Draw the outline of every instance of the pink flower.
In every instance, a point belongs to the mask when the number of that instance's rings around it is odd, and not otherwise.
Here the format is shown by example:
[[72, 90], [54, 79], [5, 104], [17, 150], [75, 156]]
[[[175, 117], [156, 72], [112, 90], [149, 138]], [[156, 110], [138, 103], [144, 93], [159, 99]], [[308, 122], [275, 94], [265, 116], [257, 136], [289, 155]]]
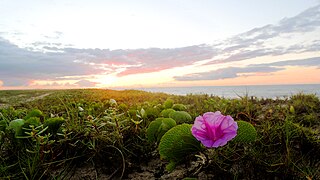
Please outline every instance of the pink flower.
[[227, 116], [222, 115], [219, 111], [215, 112], [216, 113], [210, 112], [204, 113], [203, 116], [198, 116], [195, 120], [194, 124], [191, 129], [193, 136], [202, 143], [205, 147], [210, 148], [216, 147], [223, 146], [237, 135], [237, 132], [238, 126], [231, 116], [227, 115]]

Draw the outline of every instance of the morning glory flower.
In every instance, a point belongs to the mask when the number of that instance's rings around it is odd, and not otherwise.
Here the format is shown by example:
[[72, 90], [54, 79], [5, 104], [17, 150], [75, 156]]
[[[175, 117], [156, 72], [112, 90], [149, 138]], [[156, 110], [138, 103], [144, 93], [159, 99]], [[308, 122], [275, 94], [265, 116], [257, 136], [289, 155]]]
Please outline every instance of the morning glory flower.
[[220, 146], [224, 146], [229, 141], [233, 139], [237, 134], [238, 125], [230, 115], [225, 116], [223, 115], [218, 111], [216, 112], [208, 112], [203, 114], [203, 116], [199, 116], [196, 118], [194, 123], [191, 129], [193, 136], [202, 143], [205, 147], [210, 148], [215, 148]]

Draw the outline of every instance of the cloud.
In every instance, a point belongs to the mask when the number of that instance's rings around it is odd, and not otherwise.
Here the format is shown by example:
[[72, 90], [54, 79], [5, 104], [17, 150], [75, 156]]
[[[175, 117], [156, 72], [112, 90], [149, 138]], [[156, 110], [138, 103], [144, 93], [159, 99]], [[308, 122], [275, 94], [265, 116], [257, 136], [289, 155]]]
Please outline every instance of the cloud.
[[320, 5], [317, 5], [317, 6], [310, 8], [299, 14], [293, 17], [289, 18], [285, 18], [280, 21], [277, 25], [267, 25], [263, 27], [253, 29], [249, 31], [239, 35], [233, 38], [229, 39], [232, 43], [249, 45], [253, 43], [255, 43], [259, 40], [263, 40], [273, 38], [285, 33], [305, 33], [316, 30], [320, 25]]
[[78, 58], [80, 62], [94, 63], [103, 64], [111, 66], [113, 65], [120, 66], [126, 69], [117, 75], [121, 76], [140, 73], [156, 72], [161, 70], [184, 66], [189, 65], [195, 62], [203, 60], [212, 58], [216, 53], [214, 49], [210, 46], [206, 45], [197, 45], [193, 46], [178, 48], [168, 49], [154, 48], [146, 49], [124, 50], [113, 50], [111, 51], [107, 49], [81, 49], [67, 48], [63, 50], [68, 53], [73, 53], [80, 54]]
[[207, 80], [216, 80], [221, 79], [234, 78], [238, 77], [242, 74], [247, 74], [245, 75], [248, 76], [267, 73], [276, 72], [285, 69], [285, 66], [300, 66], [304, 67], [317, 66], [320, 68], [320, 57], [315, 57], [311, 58], [303, 59], [292, 60], [280, 61], [272, 63], [265, 63], [259, 64], [249, 65], [246, 67], [234, 67], [222, 68], [217, 70], [201, 73], [188, 74], [183, 76], [178, 76], [174, 77], [175, 80], [182, 81], [186, 81]]
[[3, 85], [3, 81], [0, 80], [0, 87], [4, 86]]
[[[320, 50], [320, 36], [315, 35], [320, 33], [320, 5], [308, 9], [294, 17], [282, 19], [278, 24], [259, 27], [227, 39], [221, 43], [216, 45], [217, 53], [226, 56], [218, 61], [209, 62], [208, 64], [212, 64], [230, 62], [239, 61], [268, 55], [271, 56], [281, 55], [289, 53], [316, 52]], [[303, 39], [304, 36], [311, 33], [315, 34], [312, 42], [307, 42], [307, 37]], [[302, 40], [298, 40], [302, 38]]]
[[135, 58], [138, 64], [142, 65], [138, 67], [131, 67], [119, 74], [121, 76], [132, 74], [141, 73], [155, 72], [176, 67], [181, 67], [195, 63], [195, 62], [212, 58], [216, 54], [215, 50], [211, 47], [206, 45], [199, 45], [195, 46], [192, 46], [180, 48], [170, 49], [165, 49], [155, 48], [144, 50], [138, 50], [132, 51], [131, 56]]
[[52, 35], [45, 35], [44, 37], [48, 39], [58, 39], [62, 37], [63, 36], [63, 32], [59, 31], [55, 31]]
[[37, 41], [33, 43], [30, 45], [37, 46], [51, 46], [52, 45], [56, 46], [60, 46], [63, 44], [61, 43], [51, 43], [44, 41]]
[[81, 80], [75, 83], [74, 84], [79, 86], [82, 87], [95, 87], [95, 86], [97, 83], [86, 80]]
[[[198, 61], [210, 58], [216, 53], [210, 46], [202, 45], [171, 49], [165, 49], [155, 48], [147, 49], [125, 50], [94, 49], [59, 48], [59, 44], [43, 42], [35, 42], [33, 46], [43, 46], [44, 49], [50, 51], [46, 52], [33, 51], [33, 49], [27, 49], [21, 48], [0, 37], [0, 76], [2, 77], [5, 86], [15, 86], [26, 85], [28, 81], [35, 79], [45, 80], [47, 79], [52, 80], [66, 76], [77, 76], [97, 74], [105, 74], [118, 72], [118, 76], [130, 75], [131, 74], [153, 72], [188, 65]], [[45, 45], [55, 45], [53, 46], [47, 46]]]
[[239, 53], [233, 55], [227, 58], [226, 58], [224, 62], [237, 61], [248, 59], [254, 58], [267, 55], [271, 53], [270, 50], [266, 49], [258, 49], [254, 50], [244, 50]]
[[[283, 69], [285, 68], [280, 68], [264, 66], [259, 66], [261, 67], [234, 67], [222, 68], [217, 70], [201, 73], [189, 74], [185, 76], [178, 76], [174, 77], [175, 80], [180, 81], [188, 81], [207, 80], [215, 80], [231, 78], [235, 78], [240, 76], [240, 74], [245, 73], [266, 73], [275, 72]], [[252, 75], [256, 75], [257, 74], [252, 74]], [[246, 76], [250, 76], [250, 75], [246, 75]]]
[[292, 60], [280, 61], [272, 63], [268, 63], [256, 65], [251, 65], [252, 67], [256, 67], [264, 65], [265, 66], [278, 66], [276, 67], [285, 66], [307, 66], [305, 67], [314, 66], [319, 66], [320, 68], [320, 57], [312, 57], [314, 58], [300, 59], [296, 60]]
[[[21, 48], [0, 37], [0, 75], [3, 86], [27, 86], [32, 80], [53, 81], [69, 77], [66, 79], [78, 81], [77, 85], [83, 86], [96, 85], [96, 84], [87, 80], [93, 79], [88, 77], [94, 75], [106, 75], [111, 74], [119, 77], [136, 74], [156, 72], [169, 69], [191, 65], [204, 60], [210, 61], [205, 65], [212, 64], [220, 64], [228, 62], [233, 62], [265, 56], [276, 56], [291, 53], [320, 52], [320, 36], [316, 36], [320, 31], [320, 4], [303, 12], [291, 18], [282, 19], [278, 24], [265, 26], [256, 28], [212, 45], [203, 44], [185, 47], [166, 49], [160, 48], [138, 49], [120, 49], [116, 50], [102, 49], [80, 49], [67, 46], [58, 42], [59, 38], [63, 36], [62, 32], [55, 32], [46, 37], [51, 42], [43, 41], [33, 42], [28, 48]], [[178, 76], [174, 77], [177, 81], [194, 80], [200, 80], [232, 78], [237, 77], [243, 73], [274, 72], [283, 69], [285, 65], [304, 66], [318, 66], [319, 58], [311, 59], [284, 61], [266, 64], [250, 65], [246, 67], [231, 67], [208, 72], [204, 73], [196, 73], [185, 76]], [[312, 37], [310, 41], [303, 37]]]
[[47, 83], [39, 82], [31, 82], [28, 87], [35, 89], [38, 88], [42, 89], [45, 88], [51, 89], [68, 88], [78, 88], [79, 86], [79, 85], [68, 82], [54, 81], [52, 82], [45, 82]]
[[317, 6], [310, 8], [301, 13], [293, 18], [286, 18], [281, 21], [280, 20], [279, 26], [277, 26], [274, 28], [276, 32], [280, 33], [287, 32], [292, 32], [292, 31], [296, 32], [300, 32], [304, 33], [306, 32], [313, 31], [315, 28], [320, 26], [320, 5], [317, 5]]
[[28, 81], [35, 79], [45, 80], [46, 79], [54, 79], [58, 77], [65, 76], [83, 75], [101, 73], [104, 71], [98, 69], [93, 66], [82, 64], [78, 64], [73, 61], [78, 57], [74, 54], [60, 53], [46, 53], [29, 51], [12, 44], [10, 42], [0, 38], [0, 76], [5, 86], [15, 86], [26, 85]]
[[320, 51], [320, 40], [314, 40], [310, 46], [309, 44], [309, 49], [308, 47], [309, 51], [316, 51], [314, 52], [319, 51]]

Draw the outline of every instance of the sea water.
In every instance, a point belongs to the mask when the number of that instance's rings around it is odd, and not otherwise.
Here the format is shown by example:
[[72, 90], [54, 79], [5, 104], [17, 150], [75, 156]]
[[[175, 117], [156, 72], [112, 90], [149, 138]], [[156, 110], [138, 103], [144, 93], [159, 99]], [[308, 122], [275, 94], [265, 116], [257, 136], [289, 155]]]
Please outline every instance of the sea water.
[[214, 95], [223, 97], [228, 98], [235, 98], [242, 97], [247, 95], [249, 96], [253, 96], [261, 98], [284, 98], [289, 97], [295, 94], [301, 93], [308, 94], [314, 94], [320, 97], [320, 84], [301, 84], [297, 85], [254, 85], [232, 86], [201, 86], [179, 87], [168, 87], [146, 88], [134, 88], [140, 90], [151, 92], [161, 92], [165, 93], [178, 95], [197, 94], [203, 94]]

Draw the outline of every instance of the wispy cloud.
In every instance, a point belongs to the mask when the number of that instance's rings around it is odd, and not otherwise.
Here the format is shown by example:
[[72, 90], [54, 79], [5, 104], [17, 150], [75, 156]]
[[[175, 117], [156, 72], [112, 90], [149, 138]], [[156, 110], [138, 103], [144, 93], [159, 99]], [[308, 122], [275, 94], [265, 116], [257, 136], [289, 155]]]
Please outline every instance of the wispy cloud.
[[199, 45], [195, 46], [171, 49], [162, 49], [156, 48], [141, 50], [137, 50], [133, 51], [129, 56], [135, 57], [137, 63], [142, 65], [138, 67], [127, 68], [127, 69], [119, 74], [120, 76], [132, 74], [142, 73], [155, 72], [166, 69], [170, 69], [176, 67], [181, 67], [185, 66], [190, 65], [198, 61], [209, 59], [213, 57], [216, 53], [212, 47], [205, 45]]
[[78, 85], [81, 87], [95, 87], [95, 86], [97, 83], [86, 80], [81, 80], [73, 84]]
[[[205, 65], [209, 65], [229, 63], [251, 59], [267, 56], [276, 56], [293, 53], [318, 52], [320, 51], [320, 36], [315, 36], [310, 39], [306, 39], [298, 40], [302, 37], [309, 37], [320, 32], [320, 4], [303, 12], [295, 17], [282, 19], [277, 25], [267, 25], [263, 27], [253, 29], [249, 31], [233, 37], [215, 45], [218, 53], [224, 58], [214, 59]], [[254, 65], [249, 65], [245, 67], [231, 67], [218, 69], [200, 73], [192, 73], [180, 76], [175, 76], [174, 79], [178, 81], [212, 80], [231, 78], [239, 77], [242, 73], [253, 73], [252, 75], [257, 75], [255, 73], [277, 72], [284, 69], [284, 66], [320, 66], [320, 57], [315, 57], [313, 58], [286, 60], [278, 59], [277, 62], [270, 63], [258, 62], [256, 61]], [[287, 40], [292, 40], [291, 44], [286, 44]], [[273, 46], [269, 45], [276, 41]]]
[[125, 50], [119, 50], [97, 49], [80, 49], [68, 48], [64, 49], [65, 53], [76, 54], [79, 62], [88, 63], [94, 63], [108, 65], [109, 67], [116, 66], [124, 68], [124, 70], [117, 75], [122, 76], [132, 74], [152, 72], [156, 72], [161, 70], [189, 65], [195, 62], [202, 60], [209, 59], [215, 55], [215, 50], [211, 46], [205, 45], [196, 45], [192, 46], [180, 48], [167, 49], [153, 48], [147, 49]]
[[72, 54], [62, 53], [46, 53], [30, 51], [24, 49], [12, 44], [4, 39], [0, 39], [0, 79], [4, 82], [4, 86], [21, 86], [27, 85], [29, 81], [36, 79], [44, 80], [47, 79], [54, 79], [58, 77], [65, 76], [87, 75], [89, 74], [102, 73], [102, 71], [92, 66], [88, 65], [81, 64], [77, 64], [73, 62], [76, 58], [76, 56]]
[[223, 68], [207, 72], [201, 73], [197, 73], [189, 74], [182, 76], [175, 76], [174, 79], [178, 81], [186, 81], [207, 80], [215, 80], [231, 78], [235, 78], [243, 75], [248, 76], [257, 76], [255, 75], [270, 73], [279, 71], [285, 69], [285, 66], [302, 66], [307, 67], [312, 66], [316, 66], [320, 67], [320, 57], [314, 57], [314, 58], [291, 60], [282, 61], [271, 63], [267, 63], [250, 65], [246, 67], [233, 67]]
[[251, 76], [263, 73], [267, 73], [274, 72], [284, 69], [285, 68], [280, 68], [264, 66], [258, 66], [254, 67], [232, 67], [224, 68], [216, 70], [203, 73], [199, 73], [184, 75], [186, 76], [178, 76], [174, 77], [175, 80], [182, 81], [188, 81], [207, 80], [215, 80], [231, 78], [235, 78], [241, 76], [241, 74], [246, 73], [256, 73], [254, 74], [245, 74], [245, 76]]
[[320, 68], [320, 57], [312, 57], [314, 58], [300, 59], [296, 60], [292, 60], [280, 61], [272, 63], [268, 63], [256, 65], [250, 65], [253, 67], [264, 65], [265, 66], [278, 66], [276, 67], [283, 66], [303, 66], [307, 67], [312, 66], [319, 66]]
[[[226, 57], [217, 62], [221, 63], [237, 61], [269, 55], [273, 56], [291, 53], [320, 51], [320, 36], [313, 36], [309, 43], [306, 35], [313, 33], [316, 35], [320, 33], [320, 5], [318, 5], [305, 11], [294, 17], [282, 19], [277, 25], [268, 25], [258, 28], [253, 29], [249, 31], [235, 36], [224, 41], [216, 46], [220, 47], [218, 54], [224, 54]], [[289, 40], [293, 41], [290, 45], [285, 43]], [[207, 64], [215, 64], [217, 61], [212, 61]], [[307, 38], [300, 40], [300, 38], [305, 36]]]
[[[202, 45], [171, 49], [164, 49], [156, 48], [148, 49], [126, 50], [91, 49], [62, 48], [45, 46], [43, 48], [54, 52], [43, 52], [27, 50], [19, 47], [3, 39], [0, 39], [0, 74], [5, 86], [26, 86], [30, 80], [37, 79], [43, 80], [48, 79], [52, 80], [67, 76], [75, 76], [99, 74], [110, 74], [116, 72], [116, 75], [121, 76], [140, 73], [156, 72], [162, 70], [189, 65], [195, 62], [211, 58], [215, 52], [210, 46]], [[47, 45], [47, 42], [35, 42], [34, 46]], [[58, 46], [60, 44], [53, 44]], [[77, 85], [83, 85], [81, 83]]]

